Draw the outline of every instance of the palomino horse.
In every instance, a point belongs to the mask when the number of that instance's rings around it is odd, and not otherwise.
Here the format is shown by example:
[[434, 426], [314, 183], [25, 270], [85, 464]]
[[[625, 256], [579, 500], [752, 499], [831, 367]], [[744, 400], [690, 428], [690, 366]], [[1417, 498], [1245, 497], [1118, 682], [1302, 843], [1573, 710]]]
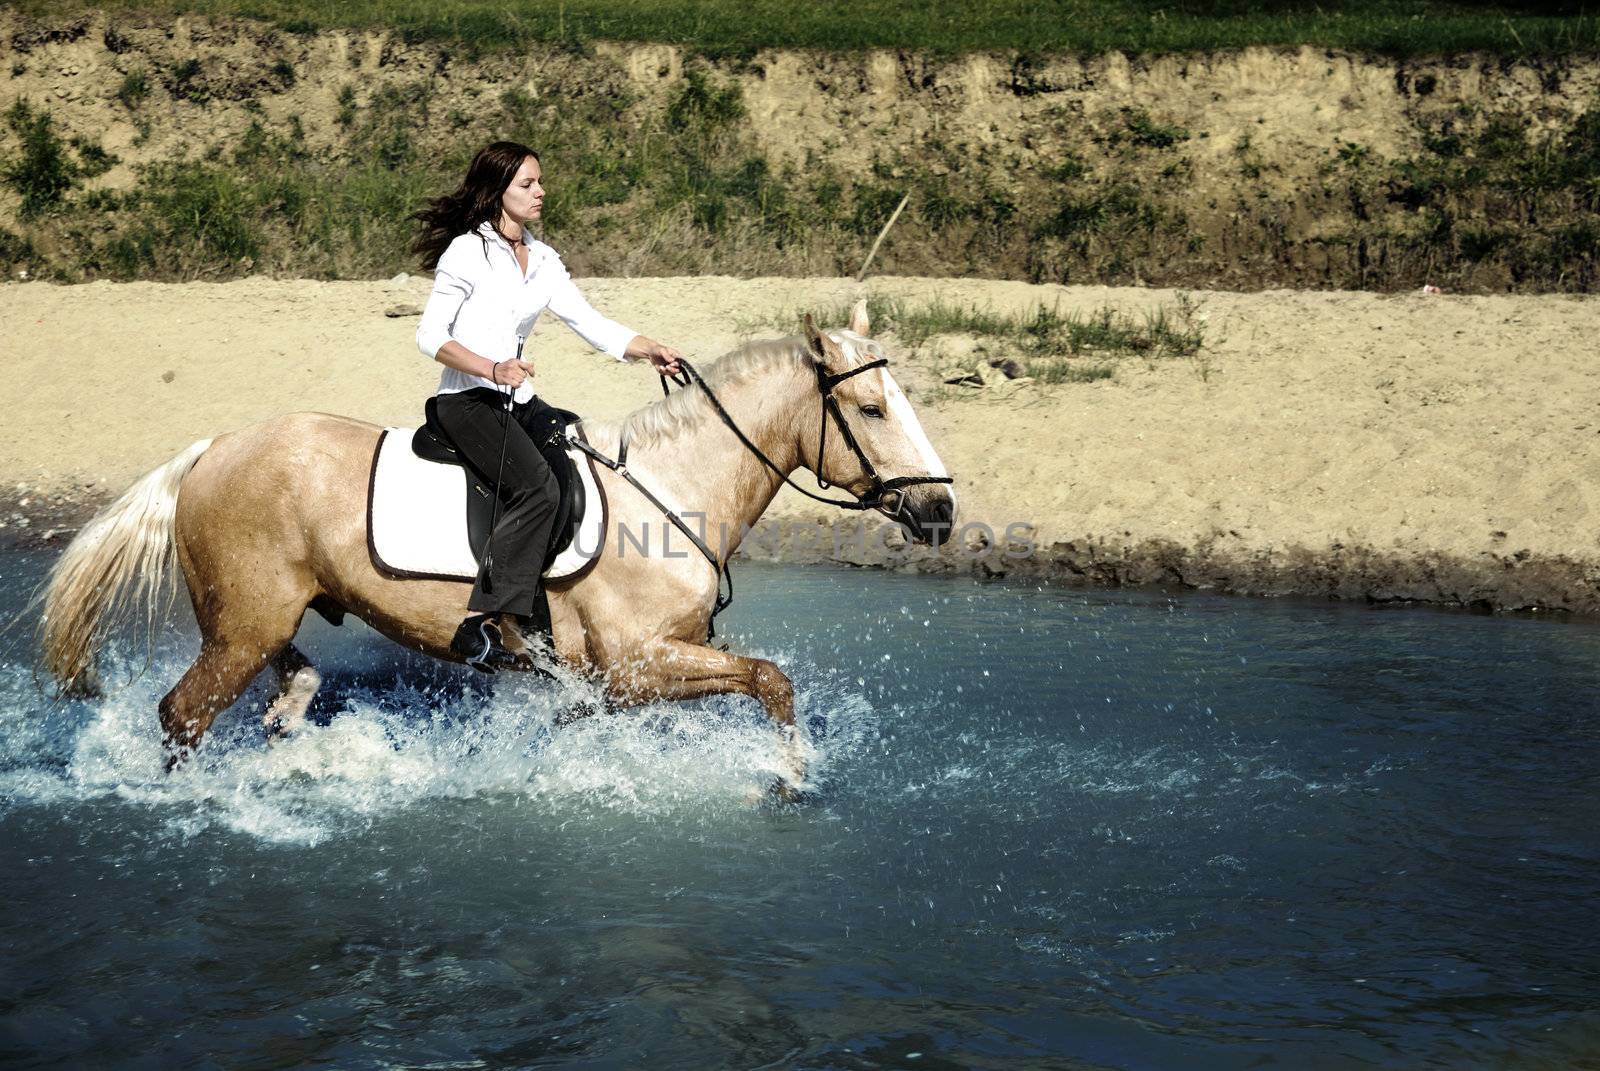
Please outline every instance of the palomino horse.
[[[450, 641], [466, 610], [469, 583], [391, 578], [376, 570], [369, 555], [365, 507], [377, 426], [323, 414], [295, 414], [200, 442], [141, 479], [79, 533], [48, 576], [41, 627], [43, 662], [70, 693], [96, 691], [95, 654], [113, 623], [143, 602], [149, 615], [175, 560], [187, 581], [202, 640], [198, 658], [158, 706], [170, 767], [196, 747], [217, 714], [235, 701], [262, 668], [272, 665], [280, 688], [267, 713], [268, 731], [285, 733], [300, 725], [321, 678], [292, 642], [306, 608], [354, 613], [390, 639], [435, 657], [451, 660]], [[884, 484], [895, 486], [895, 512], [916, 541], [937, 543], [954, 518], [955, 502], [942, 465], [871, 338], [864, 301], [842, 331], [819, 332], [807, 317], [803, 335], [747, 344], [711, 365], [706, 378], [731, 420], [773, 464], [770, 468], [738, 440], [697, 385], [631, 414], [619, 425], [583, 424], [589, 442], [613, 457], [626, 434], [629, 470], [677, 512], [696, 511], [723, 561], [765, 510], [788, 474], [802, 467], [860, 499], [871, 494], [886, 510]], [[772, 662], [716, 650], [705, 641], [720, 574], [707, 559], [683, 547], [670, 556], [621, 553], [609, 538], [597, 564], [579, 579], [548, 584], [555, 656], [572, 668], [602, 679], [608, 700], [621, 705], [735, 692], [756, 698], [782, 735], [787, 789], [804, 781], [803, 751], [795, 729], [792, 683]], [[658, 534], [666, 527], [661, 512], [611, 470], [599, 470], [613, 525]], [[854, 443], [854, 450], [824, 448], [827, 433]]]

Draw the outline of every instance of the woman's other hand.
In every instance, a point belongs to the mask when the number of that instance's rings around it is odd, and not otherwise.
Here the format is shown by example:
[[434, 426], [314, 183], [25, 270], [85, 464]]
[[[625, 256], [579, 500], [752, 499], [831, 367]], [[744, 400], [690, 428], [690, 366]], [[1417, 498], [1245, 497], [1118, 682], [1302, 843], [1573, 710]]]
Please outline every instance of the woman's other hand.
[[533, 364], [517, 359], [509, 359], [495, 363], [491, 378], [497, 386], [519, 387], [533, 374]]

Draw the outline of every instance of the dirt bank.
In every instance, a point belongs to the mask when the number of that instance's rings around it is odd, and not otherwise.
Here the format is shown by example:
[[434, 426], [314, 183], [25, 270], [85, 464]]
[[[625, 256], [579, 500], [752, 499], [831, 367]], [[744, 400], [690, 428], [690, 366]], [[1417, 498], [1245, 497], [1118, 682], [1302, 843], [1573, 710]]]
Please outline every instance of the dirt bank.
[[[943, 386], [940, 373], [963, 350], [964, 340], [933, 338], [916, 350], [892, 345], [900, 372], [959, 487], [964, 519], [1003, 530], [1021, 523], [1037, 550], [1025, 560], [1008, 560], [998, 545], [984, 559], [912, 557], [906, 568], [1046, 573], [1094, 584], [1159, 583], [1219, 590], [1600, 613], [1600, 368], [1593, 359], [1600, 303], [1592, 298], [1214, 292], [1192, 295], [1207, 341], [1194, 358], [1120, 361], [1112, 379], [1052, 385], [1011, 382], [983, 389]], [[250, 279], [224, 284], [2, 285], [0, 468], [6, 536], [33, 540], [195, 440], [275, 414], [317, 408], [388, 424], [414, 424], [437, 373], [412, 345], [415, 319], [383, 312], [422, 302], [428, 283], [419, 277], [378, 284]], [[726, 351], [778, 310], [828, 305], [867, 292], [919, 302], [935, 297], [1005, 311], [1058, 303], [1064, 314], [1116, 306], [1136, 314], [1173, 304], [1171, 291], [886, 278], [863, 287], [832, 278], [586, 280], [585, 291], [607, 313], [705, 359]], [[560, 325], [543, 324], [534, 340], [541, 394], [596, 416], [614, 417], [656, 395], [655, 377], [594, 355]], [[835, 520], [786, 494], [770, 516], [794, 521]], [[790, 553], [832, 557], [790, 531]]]
[[0, 159], [34, 190], [31, 207], [16, 188], [0, 187], [0, 272], [64, 280], [224, 278], [264, 273], [296, 277], [383, 278], [410, 267], [408, 212], [455, 181], [472, 150], [495, 136], [515, 136], [546, 152], [551, 233], [588, 275], [850, 274], [903, 193], [912, 201], [877, 260], [882, 273], [1252, 289], [1282, 286], [1406, 290], [1430, 281], [1456, 291], [1589, 291], [1596, 284], [1600, 239], [1592, 177], [1600, 165], [1600, 64], [1590, 59], [1516, 61], [1482, 55], [1407, 62], [1306, 48], [1160, 57], [981, 54], [945, 59], [890, 51], [846, 54], [780, 51], [712, 61], [666, 45], [543, 46], [486, 56], [380, 33], [289, 34], [255, 21], [96, 15], [31, 18], [0, 7], [9, 63], [0, 67]]

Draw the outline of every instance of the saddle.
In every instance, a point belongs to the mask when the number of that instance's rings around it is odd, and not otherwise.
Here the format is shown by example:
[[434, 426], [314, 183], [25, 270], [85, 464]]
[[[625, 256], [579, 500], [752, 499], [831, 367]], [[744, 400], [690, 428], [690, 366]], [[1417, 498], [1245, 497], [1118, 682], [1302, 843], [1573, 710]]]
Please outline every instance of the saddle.
[[[537, 448], [556, 477], [560, 488], [560, 499], [542, 572], [552, 564], [558, 554], [572, 543], [586, 506], [584, 485], [577, 477], [575, 462], [567, 455], [565, 429], [582, 419], [576, 413], [551, 406], [534, 396], [531, 401], [533, 412], [524, 424]], [[461, 466], [468, 478], [467, 521], [469, 543], [474, 559], [481, 563], [487, 548], [494, 511], [494, 487], [472, 472], [438, 423], [436, 395], [425, 402], [425, 422], [412, 436], [412, 450], [420, 458], [438, 463]]]
[[[467, 465], [438, 424], [433, 398], [425, 406], [426, 424], [416, 429], [385, 428], [375, 449], [368, 501], [368, 538], [370, 555], [376, 568], [387, 576], [413, 579], [474, 580], [487, 547], [495, 510], [493, 483]], [[583, 439], [576, 414], [535, 401], [536, 411], [523, 422], [555, 477], [561, 494], [542, 570], [545, 580], [572, 578], [588, 570], [599, 557], [605, 529], [606, 503], [588, 456], [576, 457], [572, 443]]]

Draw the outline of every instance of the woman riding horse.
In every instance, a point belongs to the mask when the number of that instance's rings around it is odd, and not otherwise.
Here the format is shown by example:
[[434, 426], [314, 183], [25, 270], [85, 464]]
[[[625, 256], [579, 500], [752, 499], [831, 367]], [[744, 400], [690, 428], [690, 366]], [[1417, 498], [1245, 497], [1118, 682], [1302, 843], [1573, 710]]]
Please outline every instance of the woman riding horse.
[[487, 672], [525, 662], [523, 633], [535, 614], [540, 578], [559, 503], [558, 481], [532, 437], [539, 414], [547, 410], [532, 390], [533, 364], [522, 359], [523, 343], [546, 308], [594, 347], [623, 361], [646, 359], [662, 374], [676, 374], [681, 353], [601, 316], [584, 298], [553, 249], [532, 237], [528, 226], [540, 218], [544, 193], [540, 158], [525, 145], [503, 141], [491, 144], [476, 154], [459, 189], [415, 214], [424, 227], [414, 247], [436, 278], [416, 335], [420, 350], [444, 366], [429, 419], [486, 485], [498, 487], [500, 511], [462, 623], [451, 646], [470, 665]]

